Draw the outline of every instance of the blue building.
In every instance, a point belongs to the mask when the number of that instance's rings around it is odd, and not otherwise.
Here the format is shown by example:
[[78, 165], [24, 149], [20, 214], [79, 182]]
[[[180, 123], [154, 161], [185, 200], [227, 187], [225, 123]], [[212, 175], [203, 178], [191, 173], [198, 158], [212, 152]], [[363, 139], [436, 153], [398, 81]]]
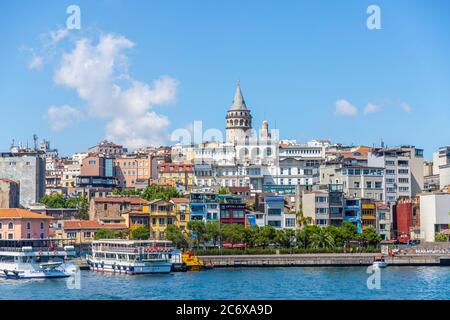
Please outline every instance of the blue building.
[[344, 201], [344, 206], [343, 210], [344, 214], [344, 221], [347, 221], [352, 223], [356, 225], [358, 234], [362, 232], [361, 221], [361, 199], [357, 198], [345, 198]]
[[220, 208], [219, 205], [219, 198], [217, 194], [213, 193], [194, 192], [190, 194], [190, 217], [191, 221], [205, 221], [203, 222], [212, 221], [218, 221], [219, 219]]

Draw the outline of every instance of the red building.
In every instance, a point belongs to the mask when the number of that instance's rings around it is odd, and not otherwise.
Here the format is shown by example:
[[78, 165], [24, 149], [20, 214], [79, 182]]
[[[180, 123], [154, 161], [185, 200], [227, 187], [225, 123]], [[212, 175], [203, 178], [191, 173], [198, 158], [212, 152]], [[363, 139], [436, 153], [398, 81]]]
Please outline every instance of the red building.
[[393, 208], [394, 218], [393, 220], [394, 236], [399, 243], [406, 243], [410, 240], [410, 236], [411, 230], [418, 227], [420, 222], [420, 208], [419, 197], [413, 199], [407, 198], [400, 198], [394, 206]]
[[246, 206], [242, 201], [241, 197], [236, 196], [224, 195], [219, 195], [220, 209], [220, 223], [230, 223], [245, 224], [245, 216]]

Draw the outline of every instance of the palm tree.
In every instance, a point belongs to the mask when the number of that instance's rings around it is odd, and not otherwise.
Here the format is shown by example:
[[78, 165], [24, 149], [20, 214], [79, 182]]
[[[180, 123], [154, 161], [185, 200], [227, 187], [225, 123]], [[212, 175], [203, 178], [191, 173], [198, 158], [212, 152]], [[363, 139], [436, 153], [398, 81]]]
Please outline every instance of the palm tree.
[[333, 248], [335, 245], [335, 243], [333, 235], [327, 230], [323, 228], [320, 228], [315, 232], [311, 235], [310, 242], [311, 247], [315, 249], [322, 249]]

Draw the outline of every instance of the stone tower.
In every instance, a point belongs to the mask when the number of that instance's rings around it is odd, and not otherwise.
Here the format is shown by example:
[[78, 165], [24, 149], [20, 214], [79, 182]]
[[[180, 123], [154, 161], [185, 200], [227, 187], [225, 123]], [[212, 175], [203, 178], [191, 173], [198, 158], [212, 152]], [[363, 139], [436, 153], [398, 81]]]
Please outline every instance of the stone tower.
[[247, 107], [244, 100], [240, 86], [240, 83], [238, 82], [233, 102], [230, 109], [227, 113], [226, 120], [226, 141], [232, 143], [245, 140], [245, 138], [250, 137], [251, 133], [252, 125], [252, 117], [250, 111]]

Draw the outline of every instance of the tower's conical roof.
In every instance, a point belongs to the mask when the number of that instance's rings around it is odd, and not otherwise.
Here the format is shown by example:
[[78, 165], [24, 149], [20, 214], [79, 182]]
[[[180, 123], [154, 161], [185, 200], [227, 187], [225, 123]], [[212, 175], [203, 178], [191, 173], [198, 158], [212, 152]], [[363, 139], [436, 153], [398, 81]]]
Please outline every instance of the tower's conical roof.
[[235, 94], [233, 101], [233, 103], [230, 109], [231, 110], [248, 110], [244, 100], [240, 86], [240, 82], [238, 81]]

